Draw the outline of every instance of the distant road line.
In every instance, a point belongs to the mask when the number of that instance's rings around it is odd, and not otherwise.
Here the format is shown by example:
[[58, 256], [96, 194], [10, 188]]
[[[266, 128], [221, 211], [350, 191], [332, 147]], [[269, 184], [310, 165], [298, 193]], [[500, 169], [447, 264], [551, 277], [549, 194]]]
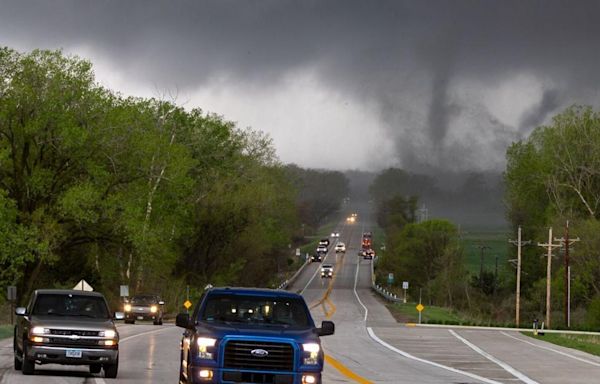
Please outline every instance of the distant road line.
[[325, 355], [325, 361], [330, 365], [340, 372], [341, 374], [354, 381], [361, 384], [372, 384], [375, 383], [355, 373], [348, 368], [343, 364], [334, 358], [329, 355]]

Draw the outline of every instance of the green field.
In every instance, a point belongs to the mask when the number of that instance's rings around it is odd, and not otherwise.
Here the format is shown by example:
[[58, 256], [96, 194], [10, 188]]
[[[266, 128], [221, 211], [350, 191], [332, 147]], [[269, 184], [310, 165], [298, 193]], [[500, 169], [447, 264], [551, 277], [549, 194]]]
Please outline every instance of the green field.
[[0, 325], [0, 339], [2, 339], [10, 337], [14, 334], [13, 333], [14, 326], [10, 325]]
[[494, 272], [497, 255], [498, 261], [498, 268], [500, 275], [504, 271], [509, 270], [508, 259], [510, 247], [514, 247], [508, 241], [510, 236], [506, 229], [490, 230], [485, 231], [475, 229], [471, 230], [462, 231], [461, 238], [461, 244], [465, 253], [465, 262], [467, 270], [475, 275], [479, 275], [481, 260], [481, 246], [488, 247], [483, 249], [483, 266], [485, 270]]
[[558, 345], [583, 351], [595, 355], [600, 356], [600, 336], [592, 335], [579, 335], [565, 334], [547, 333], [542, 336], [535, 336], [530, 332], [521, 332], [525, 335], [537, 339], [549, 342]]

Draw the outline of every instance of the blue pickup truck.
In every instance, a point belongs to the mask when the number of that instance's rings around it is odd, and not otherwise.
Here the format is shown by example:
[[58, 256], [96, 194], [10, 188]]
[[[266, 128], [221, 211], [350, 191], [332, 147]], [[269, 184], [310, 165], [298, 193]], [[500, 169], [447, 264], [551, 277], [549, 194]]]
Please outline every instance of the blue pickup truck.
[[179, 314], [176, 319], [176, 325], [185, 329], [181, 343], [180, 383], [253, 383], [276, 384], [320, 384], [324, 358], [319, 337], [334, 334], [334, 322], [323, 321], [320, 327], [316, 327], [304, 299], [300, 295], [280, 290], [240, 288], [211, 288], [204, 293], [192, 314]]

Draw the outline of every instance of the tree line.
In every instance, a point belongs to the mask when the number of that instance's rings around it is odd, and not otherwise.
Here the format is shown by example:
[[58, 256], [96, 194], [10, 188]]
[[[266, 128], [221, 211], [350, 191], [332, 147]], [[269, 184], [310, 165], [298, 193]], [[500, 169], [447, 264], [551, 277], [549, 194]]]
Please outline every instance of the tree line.
[[57, 51], [35, 50], [27, 54], [3, 47], [0, 51], [0, 288], [16, 284], [22, 302], [33, 289], [43, 287], [72, 287], [81, 277], [116, 302], [121, 284], [129, 285], [132, 292], [158, 292], [175, 303], [187, 285], [202, 288], [205, 284], [271, 286], [290, 263], [290, 244], [302, 240], [301, 230], [307, 234], [338, 208], [341, 201], [347, 194], [347, 182], [342, 174], [283, 165], [278, 159], [270, 138], [258, 130], [242, 129], [224, 118], [197, 108], [188, 110], [165, 98], [125, 97], [97, 84], [91, 62]]

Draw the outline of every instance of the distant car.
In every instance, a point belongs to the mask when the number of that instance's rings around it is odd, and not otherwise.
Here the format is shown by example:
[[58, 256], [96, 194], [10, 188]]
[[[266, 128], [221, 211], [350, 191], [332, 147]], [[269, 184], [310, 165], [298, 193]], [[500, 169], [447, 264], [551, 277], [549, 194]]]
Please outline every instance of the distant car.
[[124, 305], [125, 315], [125, 323], [134, 324], [136, 320], [152, 320], [154, 325], [162, 325], [163, 321], [163, 307], [165, 303], [158, 295], [146, 294], [141, 295], [135, 295]]
[[319, 245], [325, 245], [327, 247], [329, 246], [330, 242], [328, 238], [324, 238], [319, 241]]
[[340, 242], [341, 243], [336, 244], [335, 248], [335, 252], [338, 253], [345, 253], [346, 251], [346, 247], [344, 243]]
[[319, 262], [323, 261], [324, 257], [325, 257], [325, 253], [321, 252], [317, 252], [311, 256], [311, 262]]
[[328, 249], [327, 246], [323, 245], [319, 245], [316, 250], [317, 253], [327, 253]]
[[330, 236], [330, 237], [335, 238], [339, 238], [340, 235], [339, 232], [332, 232]]
[[333, 276], [333, 266], [329, 264], [323, 264], [321, 268], [321, 277], [324, 278], [332, 278]]
[[364, 259], [373, 259], [375, 256], [375, 251], [371, 249], [366, 249], [363, 256]]

